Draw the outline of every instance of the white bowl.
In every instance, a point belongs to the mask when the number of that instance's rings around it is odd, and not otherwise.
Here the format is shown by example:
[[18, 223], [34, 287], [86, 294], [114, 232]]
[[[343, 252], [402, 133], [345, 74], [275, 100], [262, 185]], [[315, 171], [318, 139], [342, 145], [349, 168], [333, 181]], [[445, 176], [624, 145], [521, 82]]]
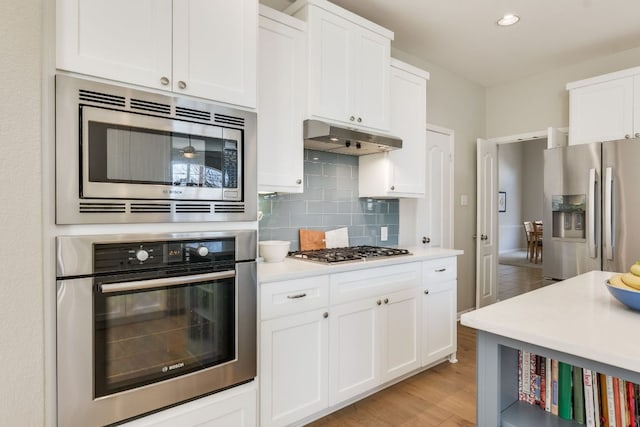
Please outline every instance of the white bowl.
[[290, 246], [290, 242], [288, 241], [270, 240], [272, 241], [259, 241], [259, 252], [264, 261], [268, 263], [273, 262], [280, 262], [284, 260], [288, 253]]

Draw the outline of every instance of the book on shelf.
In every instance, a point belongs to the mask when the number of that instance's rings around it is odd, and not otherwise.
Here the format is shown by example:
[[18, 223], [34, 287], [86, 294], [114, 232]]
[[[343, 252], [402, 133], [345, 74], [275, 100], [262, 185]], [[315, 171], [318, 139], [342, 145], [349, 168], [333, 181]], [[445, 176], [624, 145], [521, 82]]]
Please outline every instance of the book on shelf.
[[559, 362], [558, 367], [558, 414], [561, 418], [569, 420], [573, 419], [572, 408], [572, 365], [563, 362]]
[[595, 427], [596, 412], [594, 402], [594, 392], [592, 375], [592, 371], [586, 368], [582, 370], [583, 372], [583, 387], [584, 409], [584, 423], [589, 427]]
[[552, 361], [552, 396], [551, 409], [551, 413], [558, 416], [558, 360], [554, 359]]
[[620, 388], [620, 380], [616, 377], [612, 377], [612, 389], [614, 406], [615, 416], [615, 421], [616, 427], [624, 427], [622, 418], [623, 406], [621, 409]]
[[552, 388], [552, 358], [546, 358], [545, 365], [545, 372], [546, 376], [545, 381], [545, 409], [547, 412], [551, 412], [551, 407], [553, 399]]
[[600, 395], [600, 425], [604, 427], [609, 427], [609, 402], [607, 388], [606, 379], [606, 375], [602, 374], [598, 374], [598, 378]]

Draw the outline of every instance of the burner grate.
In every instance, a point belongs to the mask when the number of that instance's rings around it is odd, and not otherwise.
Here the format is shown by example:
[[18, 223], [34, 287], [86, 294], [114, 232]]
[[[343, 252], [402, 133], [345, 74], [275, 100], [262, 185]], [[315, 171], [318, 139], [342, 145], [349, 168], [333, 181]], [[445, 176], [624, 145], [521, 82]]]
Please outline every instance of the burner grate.
[[325, 263], [335, 263], [353, 261], [363, 261], [372, 258], [377, 258], [404, 255], [410, 255], [410, 252], [406, 249], [372, 246], [355, 246], [350, 247], [301, 251], [297, 251], [289, 252], [288, 256], [300, 259]]

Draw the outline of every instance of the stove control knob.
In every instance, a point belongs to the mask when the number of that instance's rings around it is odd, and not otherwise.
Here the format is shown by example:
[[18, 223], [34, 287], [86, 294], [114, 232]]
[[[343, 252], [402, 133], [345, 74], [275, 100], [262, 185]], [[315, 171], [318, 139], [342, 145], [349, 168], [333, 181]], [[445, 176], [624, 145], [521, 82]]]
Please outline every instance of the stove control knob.
[[149, 257], [149, 253], [145, 250], [143, 249], [137, 250], [135, 255], [138, 260], [138, 261], [142, 262], [146, 261]]
[[209, 252], [208, 248], [204, 246], [199, 246], [196, 251], [199, 256], [204, 257], [209, 253]]

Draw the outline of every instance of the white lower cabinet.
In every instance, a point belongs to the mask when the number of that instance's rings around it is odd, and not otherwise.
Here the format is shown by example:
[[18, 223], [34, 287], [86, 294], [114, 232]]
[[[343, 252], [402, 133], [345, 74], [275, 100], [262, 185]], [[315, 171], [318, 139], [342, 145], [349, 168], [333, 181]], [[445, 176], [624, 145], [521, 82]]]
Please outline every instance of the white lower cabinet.
[[406, 263], [301, 279], [261, 284], [260, 365], [259, 369], [261, 426], [283, 426], [293, 424], [369, 391], [429, 364], [455, 354], [456, 346], [456, 259], [452, 257], [430, 261]]

